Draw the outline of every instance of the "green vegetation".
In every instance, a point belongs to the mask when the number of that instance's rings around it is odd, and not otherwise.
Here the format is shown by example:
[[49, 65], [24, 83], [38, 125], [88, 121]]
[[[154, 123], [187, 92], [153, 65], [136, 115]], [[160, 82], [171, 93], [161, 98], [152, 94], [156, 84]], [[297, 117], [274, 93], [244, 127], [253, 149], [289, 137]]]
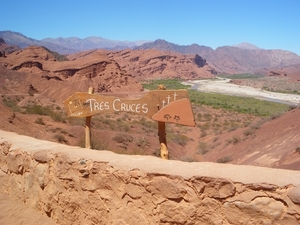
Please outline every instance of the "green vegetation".
[[65, 122], [65, 118], [63, 114], [62, 113], [58, 113], [52, 110], [53, 109], [49, 106], [44, 107], [40, 105], [34, 105], [32, 106], [27, 106], [25, 109], [25, 113], [29, 114], [33, 114], [49, 116], [55, 121], [58, 122]]
[[219, 77], [231, 79], [254, 79], [263, 77], [266, 75], [258, 74], [221, 74], [217, 76]]
[[263, 90], [267, 90], [266, 91], [279, 93], [290, 94], [300, 95], [300, 91], [296, 90], [276, 90], [272, 88], [264, 87], [263, 86]]
[[176, 134], [172, 132], [167, 132], [167, 139], [173, 142], [182, 146], [188, 145], [187, 144], [189, 140], [189, 137], [185, 136], [187, 135], [180, 134]]
[[190, 99], [192, 103], [200, 105], [207, 105], [213, 108], [217, 109], [222, 108], [231, 111], [235, 111], [239, 113], [245, 113], [252, 114], [258, 116], [270, 116], [274, 114], [279, 114], [283, 112], [288, 111], [289, 107], [288, 105], [263, 100], [259, 100], [254, 98], [235, 96], [231, 96], [222, 94], [214, 93], [205, 93], [194, 90], [190, 90], [189, 93]]
[[177, 79], [160, 79], [162, 80], [157, 80], [149, 81], [145, 82], [142, 84], [144, 89], [155, 90], [157, 89], [158, 85], [162, 84], [163, 85], [167, 88], [165, 89], [186, 89], [190, 87], [190, 85], [185, 85], [181, 84], [181, 80]]
[[17, 101], [15, 101], [9, 98], [10, 97], [6, 98], [4, 97], [2, 100], [5, 105], [10, 108], [15, 112], [20, 112], [21, 110], [19, 106], [17, 105]]
[[[289, 110], [289, 106], [284, 104], [273, 102], [247, 97], [233, 96], [215, 93], [208, 93], [200, 92], [196, 90], [188, 90], [190, 99], [193, 104], [198, 105], [206, 105], [216, 109], [222, 108], [230, 111], [234, 111], [239, 113], [243, 113], [252, 114], [256, 116], [270, 116], [276, 114], [280, 114], [284, 112]], [[182, 85], [180, 80], [173, 79], [171, 80], [156, 80], [146, 84], [143, 84], [143, 87], [151, 90], [156, 89], [159, 84], [164, 84], [167, 89], [180, 89], [184, 88], [186, 89], [190, 86]]]
[[[4, 97], [2, 100], [4, 104], [10, 108], [15, 112], [19, 112], [27, 114], [32, 114], [50, 116], [54, 121], [59, 122], [66, 122], [65, 119], [65, 115], [60, 111], [62, 110], [53, 110], [53, 107], [49, 106], [45, 106], [38, 105], [35, 103], [32, 104], [34, 105], [29, 105], [25, 107], [19, 107], [18, 104], [18, 100], [14, 100], [8, 97]], [[35, 122], [39, 124], [42, 124], [43, 122], [40, 117]]]
[[59, 53], [52, 51], [47, 48], [43, 46], [42, 46], [44, 49], [54, 56], [57, 60], [58, 61], [69, 61], [67, 57], [64, 55], [60, 55]]

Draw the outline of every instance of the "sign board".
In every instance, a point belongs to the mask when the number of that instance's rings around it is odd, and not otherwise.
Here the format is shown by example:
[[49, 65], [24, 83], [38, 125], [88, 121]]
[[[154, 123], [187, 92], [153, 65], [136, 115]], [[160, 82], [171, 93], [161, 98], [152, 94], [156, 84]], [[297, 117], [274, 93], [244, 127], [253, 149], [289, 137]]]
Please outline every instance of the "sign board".
[[98, 114], [121, 112], [133, 113], [147, 117], [159, 122], [170, 122], [190, 126], [195, 126], [195, 122], [194, 117], [189, 99], [187, 90], [156, 90], [147, 92], [141, 99], [129, 99], [103, 95], [91, 94], [80, 92], [75, 93], [66, 100], [64, 102], [68, 117], [86, 117]]

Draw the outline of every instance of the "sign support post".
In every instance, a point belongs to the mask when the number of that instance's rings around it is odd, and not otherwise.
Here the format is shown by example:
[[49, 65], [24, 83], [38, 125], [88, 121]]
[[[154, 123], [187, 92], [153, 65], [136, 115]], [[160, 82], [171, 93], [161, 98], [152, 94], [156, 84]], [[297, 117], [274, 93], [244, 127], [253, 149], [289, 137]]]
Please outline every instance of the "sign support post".
[[[91, 143], [91, 120], [92, 116], [88, 116], [86, 117], [85, 126], [85, 148], [91, 149], [92, 148]], [[88, 94], [93, 94], [94, 92], [94, 88], [92, 87], [90, 87], [88, 91]]]
[[[158, 133], [160, 145], [160, 155], [162, 159], [169, 159], [168, 151], [167, 146], [166, 135], [165, 126], [165, 122], [158, 121]], [[166, 90], [165, 86], [161, 84], [156, 88], [159, 90]], [[158, 112], [160, 109], [158, 104], [158, 106]]]

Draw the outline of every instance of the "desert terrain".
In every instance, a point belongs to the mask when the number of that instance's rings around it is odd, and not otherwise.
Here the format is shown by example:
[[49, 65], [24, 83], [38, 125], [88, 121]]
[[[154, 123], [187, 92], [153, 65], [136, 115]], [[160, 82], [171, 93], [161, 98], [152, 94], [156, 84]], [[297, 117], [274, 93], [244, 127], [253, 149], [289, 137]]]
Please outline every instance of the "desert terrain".
[[[228, 95], [253, 97], [269, 101], [284, 103], [287, 109], [293, 109], [280, 117], [276, 110], [271, 109], [266, 113], [277, 119], [269, 119], [264, 116], [252, 115], [258, 110], [253, 108], [252, 113], [238, 113], [234, 111], [214, 107], [204, 104], [193, 103], [193, 109], [197, 127], [186, 127], [173, 124], [167, 124], [167, 137], [170, 159], [185, 161], [208, 161], [217, 162], [225, 158], [234, 164], [246, 163], [242, 158], [252, 158], [247, 163], [256, 165], [258, 159], [252, 155], [264, 146], [270, 146], [269, 141], [265, 139], [258, 141], [265, 135], [256, 135], [260, 130], [268, 131], [264, 127], [269, 123], [274, 127], [284, 124], [295, 123], [289, 137], [294, 141], [284, 143], [282, 155], [293, 155], [300, 144], [294, 136], [299, 132], [297, 122], [293, 119], [299, 111], [298, 107], [300, 95], [288, 93], [278, 93], [283, 91], [300, 90], [299, 73], [299, 66], [288, 66], [280, 69], [270, 68], [264, 76], [255, 79], [223, 78], [216, 78], [216, 71], [199, 55], [184, 55], [177, 53], [154, 50], [130, 50], [110, 51], [101, 49], [85, 51], [64, 56], [57, 54], [44, 47], [32, 46], [21, 50], [17, 50], [12, 53], [0, 58], [1, 123], [0, 129], [14, 132], [69, 145], [84, 146], [84, 130], [85, 120], [81, 118], [67, 118], [64, 107], [63, 101], [76, 92], [86, 92], [92, 86], [97, 94], [113, 95], [128, 98], [142, 97], [147, 91], [142, 84], [166, 79], [181, 79], [193, 89], [205, 93], [222, 93]], [[101, 150], [109, 150], [123, 154], [142, 154], [159, 156], [159, 146], [157, 134], [157, 123], [137, 115], [124, 113], [94, 115], [92, 122], [92, 136], [93, 148]], [[280, 156], [270, 156], [270, 160], [260, 161], [259, 166], [280, 167], [299, 169], [299, 157], [293, 158], [291, 165], [285, 160], [284, 164]], [[240, 148], [248, 149], [247, 145], [255, 140], [260, 144], [251, 147], [246, 156], [234, 153]], [[271, 137], [278, 140], [282, 138], [283, 127], [278, 127], [276, 135], [272, 134]], [[245, 110], [250, 112], [251, 105]], [[234, 138], [235, 144], [230, 143]], [[252, 135], [245, 135], [248, 131]]]
[[[246, 79], [217, 77], [217, 72], [221, 67], [215, 67], [199, 55], [161, 51], [156, 49], [122, 50], [114, 51], [99, 49], [79, 52], [68, 55], [60, 55], [44, 47], [32, 46], [23, 49], [13, 48], [5, 44], [5, 48], [15, 49], [0, 58], [0, 92], [1, 96], [0, 107], [0, 129], [46, 141], [57, 142], [66, 146], [75, 146], [84, 147], [85, 129], [85, 118], [67, 118], [63, 101], [76, 92], [86, 92], [92, 86], [98, 95], [113, 95], [125, 98], [134, 98], [142, 96], [148, 91], [144, 84], [169, 80], [188, 85], [196, 92], [191, 92], [192, 105], [196, 126], [190, 127], [167, 123], [166, 128], [170, 162], [216, 162], [220, 164], [247, 165], [300, 171], [300, 120], [299, 96], [300, 84], [300, 70], [299, 65], [265, 69], [263, 77]], [[122, 155], [143, 155], [159, 158], [158, 122], [136, 115], [122, 112], [110, 114], [102, 114], [92, 117], [92, 148], [101, 151], [109, 151]], [[0, 221], [9, 221], [15, 223], [28, 221], [25, 216], [32, 213], [21, 207], [20, 203], [1, 195], [1, 208]], [[254, 104], [267, 105], [271, 102], [283, 103], [279, 112], [275, 106], [263, 114], [254, 105], [241, 108], [229, 96], [243, 96], [242, 102], [252, 102], [252, 97], [260, 100]], [[202, 102], [206, 95], [199, 97], [197, 93], [227, 94], [224, 96], [214, 95], [210, 98], [230, 100], [225, 109], [219, 101], [217, 107]], [[44, 218], [37, 217], [31, 220], [32, 224]], [[24, 212], [23, 216], [14, 214], [14, 210]], [[0, 177], [6, 180], [6, 175], [1, 172]], [[9, 220], [13, 216], [15, 221]]]

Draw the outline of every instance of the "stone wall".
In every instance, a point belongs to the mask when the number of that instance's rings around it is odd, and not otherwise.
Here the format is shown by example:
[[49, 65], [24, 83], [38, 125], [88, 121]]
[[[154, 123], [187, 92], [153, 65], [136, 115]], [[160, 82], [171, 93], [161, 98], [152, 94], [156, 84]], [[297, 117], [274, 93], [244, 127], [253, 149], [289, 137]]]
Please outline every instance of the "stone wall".
[[300, 172], [249, 166], [243, 166], [208, 163], [193, 163], [165, 160], [149, 156], [138, 156], [118, 155], [108, 151], [99, 151], [83, 149], [40, 140], [7, 132], [0, 131], [0, 192], [8, 194], [13, 198], [21, 200], [29, 207], [37, 209], [51, 218], [58, 224], [114, 224], [118, 225], [131, 224], [185, 224], [288, 224], [300, 224]]

